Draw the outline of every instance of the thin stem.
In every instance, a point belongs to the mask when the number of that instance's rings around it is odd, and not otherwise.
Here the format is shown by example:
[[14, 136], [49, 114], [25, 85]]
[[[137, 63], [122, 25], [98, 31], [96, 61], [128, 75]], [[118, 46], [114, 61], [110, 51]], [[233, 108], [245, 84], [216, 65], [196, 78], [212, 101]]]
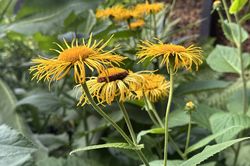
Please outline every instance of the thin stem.
[[158, 38], [156, 37], [158, 37], [157, 31], [157, 27], [156, 16], [155, 14], [152, 14], [153, 20], [153, 24], [154, 28], [153, 26], [154, 30], [154, 37]]
[[226, 2], [226, 0], [222, 0], [223, 5], [225, 10], [226, 15], [229, 22], [232, 22], [229, 12], [229, 10], [228, 6]]
[[[118, 104], [121, 111], [123, 112], [124, 118], [128, 128], [133, 141], [134, 145], [137, 145], [136, 136], [132, 126], [131, 122], [129, 118], [129, 116], [125, 107], [123, 103], [124, 102], [119, 102], [117, 98], [116, 101], [117, 99], [117, 104]], [[143, 162], [145, 165], [149, 166], [148, 162], [146, 158], [142, 152], [143, 151], [140, 150], [136, 151], [140, 158]]]
[[129, 130], [130, 134], [134, 144], [136, 144], [137, 140], [136, 142], [136, 136], [132, 126], [131, 122], [129, 118], [129, 116], [123, 103], [118, 101], [118, 99], [116, 99], [117, 101], [117, 103], [120, 109], [123, 113], [125, 121]]
[[[119, 126], [115, 123], [111, 117], [101, 110], [101, 108], [97, 105], [92, 97], [86, 84], [87, 83], [83, 83], [82, 86], [83, 89], [85, 93], [87, 98], [88, 98], [88, 100], [96, 111], [107, 121], [116, 129], [127, 142], [131, 145], [135, 145], [134, 143]], [[136, 152], [139, 156], [142, 161], [146, 166], [150, 166], [146, 158], [142, 152], [141, 150], [136, 150]]]
[[107, 121], [118, 131], [121, 135], [129, 144], [133, 145], [133, 142], [120, 127], [115, 123], [111, 117], [101, 110], [101, 109], [95, 102], [90, 94], [89, 90], [85, 82], [84, 84], [83, 82], [82, 87], [85, 93], [87, 98], [88, 98], [88, 100], [96, 111]]
[[189, 114], [189, 121], [187, 135], [185, 147], [185, 150], [184, 155], [187, 156], [187, 153], [186, 153], [189, 146], [190, 140], [191, 126], [191, 113], [187, 113]]
[[144, 101], [146, 108], [147, 113], [148, 111], [149, 116], [152, 121], [156, 126], [160, 125], [157, 121], [153, 114], [152, 114], [149, 104], [145, 95], [144, 93], [143, 95]]
[[[237, 14], [235, 14], [236, 21], [238, 25], [239, 37], [239, 42], [237, 43], [236, 44], [238, 51], [238, 55], [240, 58], [241, 71], [241, 75], [243, 86], [243, 114], [247, 114], [248, 108], [248, 103], [247, 86], [247, 82], [245, 78], [244, 61], [242, 51], [242, 44], [241, 42], [242, 38], [241, 25], [238, 18]], [[234, 164], [234, 166], [236, 166], [238, 159], [239, 154], [241, 146], [241, 143], [239, 143], [235, 153]], [[243, 135], [243, 133], [241, 133], [240, 136], [241, 138]]]
[[170, 134], [169, 136], [169, 138], [170, 142], [174, 145], [173, 146], [178, 154], [182, 157], [183, 161], [184, 160], [188, 159], [186, 157], [179, 148], [177, 144], [176, 144]]
[[10, 0], [6, 6], [3, 10], [0, 15], [0, 22], [2, 20], [4, 16], [11, 4], [13, 0]]
[[158, 122], [162, 128], [164, 128], [164, 124], [158, 114], [156, 110], [155, 109], [155, 108], [152, 103], [148, 100], [149, 106], [150, 104], [150, 109], [153, 113]]
[[170, 78], [170, 88], [168, 100], [166, 111], [165, 118], [165, 134], [164, 149], [164, 166], [167, 166], [168, 145], [168, 135], [169, 137], [168, 128], [168, 120], [170, 109], [171, 104], [173, 95], [173, 73], [174, 75], [172, 67], [172, 65], [169, 70]]

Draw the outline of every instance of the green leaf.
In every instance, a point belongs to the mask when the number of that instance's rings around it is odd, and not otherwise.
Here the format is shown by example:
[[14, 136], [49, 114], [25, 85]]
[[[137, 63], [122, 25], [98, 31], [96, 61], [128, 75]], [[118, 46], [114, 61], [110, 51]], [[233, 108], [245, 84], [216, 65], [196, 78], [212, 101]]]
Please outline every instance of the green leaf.
[[[167, 163], [168, 166], [180, 166], [180, 164], [184, 161], [180, 160], [168, 160]], [[156, 160], [149, 162], [150, 166], [162, 166], [163, 164], [163, 160]], [[142, 165], [140, 166], [144, 166], [146, 165]]]
[[5, 27], [0, 27], [0, 31], [13, 31], [29, 35], [33, 34], [37, 32], [40, 32], [44, 34], [52, 34], [56, 32], [58, 32], [58, 30], [63, 29], [64, 21], [68, 16], [71, 12], [75, 12], [75, 14], [78, 14], [83, 11], [92, 8], [97, 4], [98, 0], [94, 0], [90, 3], [91, 2], [81, 1], [74, 1], [65, 3], [62, 5], [58, 5], [58, 7], [53, 10], [38, 13], [29, 17], [16, 22]]
[[189, 123], [189, 117], [187, 113], [183, 110], [175, 110], [169, 114], [169, 127], [170, 129], [176, 127], [185, 125]]
[[213, 108], [207, 105], [203, 104], [199, 104], [197, 107], [197, 112], [196, 110], [193, 114], [192, 112], [192, 121], [193, 121], [199, 125], [199, 126], [210, 130], [211, 128], [209, 118], [214, 114], [220, 112], [221, 112], [223, 111], [216, 108]]
[[205, 91], [211, 90], [222, 89], [226, 87], [231, 83], [229, 82], [217, 80], [206, 80], [204, 81], [193, 81], [189, 83], [181, 84], [175, 91], [175, 95], [180, 95], [194, 93]]
[[[237, 49], [232, 47], [217, 45], [215, 49], [210, 53], [207, 59], [207, 62], [210, 67], [214, 70], [218, 72], [229, 72], [236, 73], [240, 74], [241, 72], [240, 59], [237, 53]], [[246, 68], [249, 64], [250, 60], [248, 54], [243, 54], [244, 58], [244, 68]]]
[[0, 165], [5, 166], [21, 166], [25, 165], [30, 166], [34, 165], [31, 154], [35, 152], [37, 150], [36, 149], [32, 143], [28, 140], [20, 133], [12, 129], [5, 125], [0, 125], [0, 157], [1, 155]]
[[229, 11], [231, 14], [234, 14], [240, 11], [245, 5], [248, 1], [249, 0], [234, 0], [231, 5]]
[[84, 166], [103, 166], [99, 161], [93, 158], [79, 157], [69, 156], [71, 157], [65, 158], [59, 158], [49, 157], [44, 159], [37, 162], [37, 166]]
[[122, 149], [135, 150], [139, 150], [145, 147], [143, 146], [145, 145], [141, 144], [136, 146], [125, 143], [106, 143], [108, 144], [104, 144], [89, 146], [85, 147], [76, 149], [70, 152], [70, 156], [71, 155], [74, 153], [86, 151], [91, 150], [106, 148], [115, 148]]
[[[222, 26], [223, 31], [227, 39], [231, 41], [236, 43], [237, 44], [241, 43], [248, 39], [249, 36], [247, 31], [242, 27], [241, 26], [239, 31], [239, 25], [235, 23], [224, 21], [223, 25]], [[240, 35], [241, 33], [241, 37], [240, 39]]]
[[246, 138], [242, 138], [229, 141], [217, 144], [210, 146], [206, 146], [204, 150], [198, 154], [192, 157], [181, 164], [179, 165], [182, 166], [195, 166], [199, 164], [204, 161], [210, 157], [211, 157], [217, 153], [218, 153], [231, 146], [234, 144], [238, 143], [245, 140], [249, 139], [250, 137], [244, 137]]
[[26, 97], [22, 99], [17, 102], [16, 106], [26, 105], [31, 105], [37, 108], [41, 111], [51, 111], [49, 112], [56, 110], [60, 107], [60, 102], [58, 98], [54, 95], [52, 93], [40, 92], [35, 94], [34, 94], [30, 96]]
[[224, 134], [225, 134], [233, 129], [237, 128], [241, 129], [244, 127], [240, 126], [232, 126], [232, 127], [225, 129], [224, 130], [214, 134], [210, 135], [196, 143], [188, 148], [186, 152], [187, 154], [196, 150], [206, 145], [212, 141], [216, 138]]
[[137, 142], [138, 144], [141, 140], [141, 137], [148, 134], [164, 134], [165, 133], [164, 128], [152, 128], [154, 129], [144, 130], [139, 132], [137, 136]]
[[225, 128], [228, 128], [232, 126], [242, 126], [242, 128], [236, 128], [229, 131], [231, 132], [228, 132], [216, 138], [217, 143], [218, 142], [222, 142], [227, 141], [233, 138], [242, 130], [250, 127], [250, 117], [248, 117], [247, 115], [231, 113], [220, 112], [222, 113], [217, 113], [211, 116], [210, 118], [211, 128], [213, 133], [217, 133], [221, 131], [225, 130]]

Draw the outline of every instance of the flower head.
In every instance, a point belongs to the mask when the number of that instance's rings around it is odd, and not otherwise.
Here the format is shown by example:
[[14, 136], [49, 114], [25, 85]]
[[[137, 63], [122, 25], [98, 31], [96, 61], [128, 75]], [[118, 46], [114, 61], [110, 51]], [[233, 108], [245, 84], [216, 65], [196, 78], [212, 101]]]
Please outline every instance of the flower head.
[[[92, 96], [96, 97], [99, 103], [103, 103], [106, 102], [107, 104], [111, 104], [111, 103], [115, 98], [119, 98], [119, 101], [125, 101], [131, 90], [133, 90], [132, 88], [140, 86], [143, 81], [143, 77], [136, 73], [131, 72], [121, 68], [113, 67], [114, 68], [109, 68], [105, 70], [96, 77], [91, 77], [90, 80], [86, 81], [86, 83]], [[82, 106], [88, 102], [86, 96], [84, 92], [82, 92], [82, 96], [80, 98], [79, 104], [83, 105]]]
[[134, 29], [144, 26], [145, 24], [144, 20], [140, 19], [141, 20], [137, 20], [135, 21], [130, 23], [129, 25], [131, 29]]
[[191, 101], [190, 101], [186, 103], [185, 107], [185, 111], [190, 112], [190, 113], [196, 110], [196, 105]]
[[142, 41], [142, 44], [139, 45], [137, 56], [141, 59], [139, 62], [143, 61], [149, 58], [151, 60], [155, 58], [162, 57], [161, 64], [161, 65], [164, 64], [168, 67], [167, 68], [169, 72], [170, 63], [172, 62], [174, 72], [175, 70], [176, 72], [179, 68], [183, 67], [187, 69], [187, 70], [191, 70], [193, 63], [196, 67], [196, 70], [198, 70], [198, 66], [202, 63], [202, 57], [201, 55], [202, 51], [200, 47], [196, 47], [192, 45], [186, 48], [186, 47], [180, 45], [170, 44], [165, 44], [159, 40], [159, 43], [156, 44], [148, 41]]
[[98, 9], [96, 12], [96, 17], [99, 18], [104, 18], [111, 17], [116, 21], [123, 21], [128, 19], [132, 17], [132, 12], [128, 9], [124, 8], [124, 6], [122, 5], [116, 5], [110, 8], [102, 9]]
[[164, 7], [164, 3], [152, 3], [150, 4], [147, 0], [145, 3], [137, 4], [134, 8], [134, 12], [138, 14], [135, 14], [138, 16], [146, 14], [155, 13], [153, 14], [160, 12]]
[[92, 37], [91, 35], [87, 43], [83, 40], [83, 44], [79, 45], [79, 43], [76, 39], [72, 41], [71, 46], [65, 41], [64, 42], [67, 48], [63, 48], [63, 47], [56, 43], [61, 50], [54, 50], [59, 53], [58, 57], [50, 59], [44, 58], [42, 57], [31, 60], [34, 65], [29, 70], [34, 73], [32, 79], [36, 78], [39, 81], [43, 79], [50, 82], [59, 80], [64, 77], [70, 72], [71, 68], [73, 68], [74, 74], [74, 78], [76, 83], [85, 83], [85, 66], [87, 66], [92, 72], [95, 68], [99, 73], [107, 67], [105, 66], [112, 66], [112, 63], [119, 65], [118, 64], [125, 58], [118, 55], [113, 55], [112, 53], [115, 49], [108, 51], [103, 50], [107, 45], [109, 40], [101, 45], [102, 41], [97, 42], [96, 40], [92, 41]]
[[164, 76], [157, 74], [140, 74], [144, 79], [145, 80], [142, 85], [143, 86], [138, 87], [132, 94], [131, 92], [129, 98], [131, 99], [135, 99], [139, 100], [143, 98], [144, 96], [152, 102], [156, 102], [160, 100], [162, 98], [167, 96], [169, 92], [170, 83], [164, 78]]

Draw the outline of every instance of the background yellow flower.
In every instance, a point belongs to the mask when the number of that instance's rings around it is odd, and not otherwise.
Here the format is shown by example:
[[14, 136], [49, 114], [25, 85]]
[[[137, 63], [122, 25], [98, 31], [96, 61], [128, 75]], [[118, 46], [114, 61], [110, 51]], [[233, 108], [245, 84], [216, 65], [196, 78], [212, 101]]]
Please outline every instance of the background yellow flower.
[[138, 45], [138, 49], [137, 56], [142, 60], [138, 61], [141, 62], [149, 58], [150, 60], [161, 57], [162, 58], [161, 63], [161, 65], [165, 64], [169, 72], [170, 62], [173, 66], [173, 70], [176, 71], [180, 68], [184, 68], [188, 70], [191, 70], [194, 63], [197, 71], [199, 65], [202, 64], [202, 51], [200, 47], [196, 47], [192, 45], [186, 48], [186, 47], [180, 45], [170, 44], [165, 44], [159, 40], [157, 41], [160, 41], [156, 44], [149, 41], [142, 41], [142, 43]]

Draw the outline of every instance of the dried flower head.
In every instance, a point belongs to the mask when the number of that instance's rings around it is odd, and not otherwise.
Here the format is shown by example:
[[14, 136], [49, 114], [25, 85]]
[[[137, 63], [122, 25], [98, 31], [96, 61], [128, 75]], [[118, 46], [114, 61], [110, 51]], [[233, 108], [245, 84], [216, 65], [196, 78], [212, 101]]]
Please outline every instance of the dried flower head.
[[51, 82], [52, 81], [57, 81], [66, 76], [70, 71], [73, 67], [74, 74], [74, 78], [76, 83], [85, 83], [85, 67], [88, 67], [92, 72], [95, 68], [99, 73], [102, 71], [108, 66], [113, 66], [113, 63], [118, 65], [125, 58], [121, 56], [117, 55], [113, 55], [112, 53], [115, 49], [108, 51], [103, 50], [106, 46], [110, 40], [102, 44], [102, 40], [98, 42], [96, 40], [92, 41], [92, 34], [86, 44], [83, 39], [83, 44], [79, 45], [79, 43], [76, 39], [72, 41], [71, 46], [64, 40], [66, 47], [67, 48], [63, 48], [63, 47], [56, 43], [61, 50], [54, 50], [59, 53], [58, 57], [49, 59], [42, 57], [31, 60], [34, 66], [30, 67], [30, 72], [34, 73], [32, 79], [36, 78], [38, 81], [43, 80]]
[[180, 68], [184, 68], [190, 71], [194, 63], [195, 67], [196, 65], [196, 70], [198, 70], [198, 66], [203, 63], [202, 62], [202, 57], [201, 55], [202, 51], [200, 47], [196, 47], [192, 45], [186, 48], [186, 47], [180, 45], [170, 44], [165, 44], [159, 40], [158, 39], [158, 43], [156, 44], [149, 41], [142, 41], [142, 43], [138, 45], [138, 51], [137, 56], [142, 60], [138, 61], [141, 62], [149, 58], [151, 60], [155, 58], [157, 58], [162, 57], [161, 64], [161, 65], [165, 64], [167, 67], [168, 71], [171, 64], [173, 65], [173, 70], [176, 71]]

